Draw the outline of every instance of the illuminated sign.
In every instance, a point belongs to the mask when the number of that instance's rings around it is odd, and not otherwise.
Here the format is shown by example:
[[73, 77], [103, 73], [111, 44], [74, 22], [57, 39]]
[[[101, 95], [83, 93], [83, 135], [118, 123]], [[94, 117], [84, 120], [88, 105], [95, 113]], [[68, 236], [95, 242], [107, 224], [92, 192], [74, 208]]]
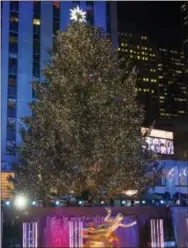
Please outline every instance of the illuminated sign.
[[[173, 136], [173, 132], [164, 131], [162, 130], [152, 129], [148, 136], [146, 138], [146, 142], [148, 146], [148, 150], [150, 150], [157, 154], [161, 154], [172, 155], [174, 154], [174, 147]], [[141, 130], [142, 134], [143, 134], [150, 129], [147, 128], [142, 128]]]

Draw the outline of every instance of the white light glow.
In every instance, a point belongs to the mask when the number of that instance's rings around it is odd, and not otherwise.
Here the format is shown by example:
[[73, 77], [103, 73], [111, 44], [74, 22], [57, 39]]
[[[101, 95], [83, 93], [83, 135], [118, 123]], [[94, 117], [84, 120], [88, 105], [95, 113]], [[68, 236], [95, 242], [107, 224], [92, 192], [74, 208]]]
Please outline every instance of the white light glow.
[[183, 172], [183, 174], [185, 177], [188, 176], [188, 170], [186, 169], [184, 169]]
[[10, 201], [6, 201], [5, 203], [8, 207], [10, 205]]
[[176, 202], [179, 206], [180, 204], [180, 200], [177, 200]]
[[26, 196], [22, 195], [19, 195], [15, 197], [14, 202], [14, 206], [19, 209], [22, 210], [26, 208], [28, 204], [28, 198]]

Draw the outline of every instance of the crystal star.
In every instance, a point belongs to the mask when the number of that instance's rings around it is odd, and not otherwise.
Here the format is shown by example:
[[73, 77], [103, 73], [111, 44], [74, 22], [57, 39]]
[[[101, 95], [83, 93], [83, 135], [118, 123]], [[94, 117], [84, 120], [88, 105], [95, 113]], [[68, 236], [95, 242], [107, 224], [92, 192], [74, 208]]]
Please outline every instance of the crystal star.
[[80, 23], [86, 22], [86, 12], [82, 11], [77, 5], [77, 7], [70, 10], [71, 14], [70, 12], [70, 20], [74, 21], [78, 21]]

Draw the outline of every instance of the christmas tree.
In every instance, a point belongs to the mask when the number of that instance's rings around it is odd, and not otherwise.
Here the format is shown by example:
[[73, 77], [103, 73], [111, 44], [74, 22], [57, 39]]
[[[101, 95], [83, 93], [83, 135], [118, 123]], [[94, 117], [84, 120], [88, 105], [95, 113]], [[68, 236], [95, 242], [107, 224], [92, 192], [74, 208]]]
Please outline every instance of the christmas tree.
[[80, 195], [84, 190], [100, 196], [111, 197], [120, 194], [124, 191], [133, 189], [141, 192], [153, 184], [159, 175], [159, 171], [148, 152], [143, 150], [143, 138], [141, 134], [141, 127], [143, 120], [143, 108], [137, 103], [136, 78], [136, 73], [134, 69], [129, 73], [121, 67], [117, 52], [112, 50], [111, 42], [105, 37], [105, 33], [99, 28], [93, 27], [82, 21], [82, 15], [77, 15], [79, 21], [73, 21], [66, 31], [60, 31], [55, 38], [52, 56], [43, 73], [45, 77], [45, 82], [35, 85], [39, 95], [39, 100], [31, 104], [32, 116], [23, 118], [25, 124], [21, 131], [23, 143], [20, 149], [20, 155], [21, 161], [17, 170], [19, 177], [19, 188], [37, 197], [43, 198], [48, 197], [54, 193], [60, 195], [73, 191], [76, 195]]

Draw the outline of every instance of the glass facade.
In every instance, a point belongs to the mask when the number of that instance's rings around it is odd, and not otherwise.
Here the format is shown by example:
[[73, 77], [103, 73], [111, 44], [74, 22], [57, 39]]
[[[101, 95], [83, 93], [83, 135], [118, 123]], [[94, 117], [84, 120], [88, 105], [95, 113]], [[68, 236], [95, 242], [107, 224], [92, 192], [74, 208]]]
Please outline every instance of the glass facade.
[[[8, 84], [7, 105], [7, 130], [6, 134], [7, 134], [6, 138], [7, 142], [6, 147], [6, 152], [9, 154], [15, 154], [16, 135], [16, 131], [15, 129], [16, 125], [17, 109], [17, 83], [18, 61], [18, 44], [19, 22], [19, 2], [17, 1], [11, 1], [9, 7], [10, 14], [9, 19], [9, 50], [8, 71]], [[14, 119], [14, 121], [15, 125], [13, 126], [8, 124], [10, 119]], [[13, 82], [10, 78], [14, 78], [14, 84]]]

